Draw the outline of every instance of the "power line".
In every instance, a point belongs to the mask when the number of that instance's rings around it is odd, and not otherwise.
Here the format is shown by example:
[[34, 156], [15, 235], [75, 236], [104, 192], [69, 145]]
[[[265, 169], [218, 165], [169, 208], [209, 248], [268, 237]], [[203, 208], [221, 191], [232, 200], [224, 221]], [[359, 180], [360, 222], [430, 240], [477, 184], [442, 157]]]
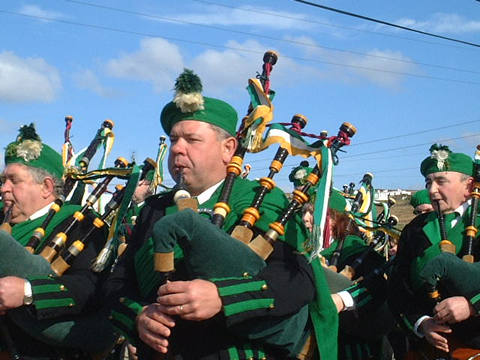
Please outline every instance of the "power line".
[[[29, 18], [38, 19], [78, 26], [108, 31], [140, 36], [164, 38], [171, 41], [187, 43], [207, 47], [226, 49], [246, 53], [263, 54], [263, 52], [250, 49], [233, 47], [231, 46], [219, 45], [203, 42], [184, 39], [149, 33], [121, 29], [98, 25], [88, 24], [72, 21], [53, 18], [43, 16], [29, 15], [6, 10], [0, 10], [1, 13], [20, 16]], [[418, 78], [474, 85], [480, 85], [480, 82], [446, 78], [396, 71], [380, 69], [363, 66], [339, 63], [328, 61], [292, 56], [287, 56], [285, 55], [282, 57], [294, 60], [331, 65], [340, 67], [344, 67], [362, 70], [414, 77]]]
[[[418, 147], [420, 146], [431, 145], [431, 141], [426, 143], [419, 144], [404, 146], [402, 147], [394, 148], [379, 150], [371, 152], [356, 154], [346, 157], [344, 158], [350, 158], [355, 157], [372, 154], [376, 154], [380, 152], [392, 151], [403, 150], [409, 148]], [[475, 133], [475, 134], [452, 138], [436, 141], [440, 143], [454, 140], [463, 139], [479, 136], [480, 134], [480, 133]]]
[[253, 10], [232, 6], [211, 1], [203, 0], [189, 0], [191, 1], [233, 9], [246, 12], [264, 14], [281, 18], [290, 19], [307, 23], [311, 23], [316, 24], [343, 29], [372, 34], [379, 36], [389, 37], [416, 42], [420, 42], [429, 44], [434, 45], [447, 46], [457, 48], [463, 48], [463, 47], [442, 43], [433, 42], [420, 39], [410, 38], [401, 36], [363, 29], [355, 28], [351, 27], [332, 24], [309, 19], [300, 18], [292, 16], [282, 15], [275, 13], [266, 11], [256, 10], [258, 9]]
[[306, 4], [312, 6], [335, 12], [354, 17], [362, 19], [393, 27], [413, 32], [433, 37], [464, 44], [476, 47], [480, 47], [480, 44], [473, 43], [462, 40], [452, 38], [431, 33], [399, 25], [365, 16], [326, 6], [303, 0], [294, 0], [294, 1]]
[[401, 59], [385, 56], [371, 54], [350, 50], [340, 49], [321, 45], [308, 43], [296, 40], [282, 39], [264, 34], [228, 29], [216, 26], [197, 23], [180, 19], [150, 14], [114, 7], [101, 5], [79, 0], [64, 0], [64, 1], [80, 5], [98, 8], [106, 10], [155, 19], [171, 22], [202, 27], [230, 33], [234, 33], [244, 35], [253, 36], [270, 40], [308, 47], [317, 48], [333, 51], [351, 54], [403, 63], [426, 66], [447, 70], [462, 72], [476, 74], [480, 74], [480, 72], [475, 70], [465, 69], [435, 64], [426, 63], [409, 60]]
[[480, 120], [472, 120], [474, 121], [470, 121], [454, 124], [441, 127], [434, 128], [418, 131], [413, 132], [401, 135], [394, 136], [376, 139], [371, 140], [359, 143], [354, 143], [349, 146], [355, 146], [368, 144], [376, 142], [384, 141], [409, 136], [421, 134], [426, 133], [433, 131], [445, 129], [454, 127], [473, 123], [480, 122]]

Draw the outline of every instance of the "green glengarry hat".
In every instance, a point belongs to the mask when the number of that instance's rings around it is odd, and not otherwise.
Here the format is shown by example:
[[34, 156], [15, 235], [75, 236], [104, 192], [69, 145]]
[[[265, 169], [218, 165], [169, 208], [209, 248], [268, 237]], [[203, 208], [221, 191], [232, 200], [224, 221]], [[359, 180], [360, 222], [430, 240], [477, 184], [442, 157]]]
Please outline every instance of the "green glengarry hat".
[[59, 179], [61, 179], [63, 175], [64, 169], [61, 155], [49, 146], [42, 143], [40, 138], [37, 134], [33, 123], [31, 124], [22, 126], [19, 131], [16, 141], [11, 143], [6, 147], [5, 154], [5, 165], [16, 163], [19, 163], [24, 165], [42, 169], [53, 175]]
[[473, 173], [473, 160], [468, 155], [461, 153], [453, 153], [446, 145], [433, 144], [429, 150], [431, 155], [422, 161], [420, 169], [423, 177], [436, 172], [443, 172], [447, 171], [452, 172], [457, 172], [471, 176]]
[[173, 101], [167, 104], [163, 109], [160, 116], [161, 124], [165, 132], [169, 135], [172, 128], [177, 122], [184, 120], [194, 120], [209, 123], [217, 126], [227, 131], [231, 135], [235, 137], [238, 118], [237, 113], [234, 108], [225, 102], [214, 98], [204, 97], [201, 95], [202, 87], [200, 78], [191, 70], [185, 69], [183, 73], [177, 78], [175, 85], [176, 94]]
[[297, 187], [305, 184], [305, 181], [310, 173], [314, 170], [310, 167], [308, 161], [302, 161], [299, 165], [292, 170], [289, 175], [289, 181], [293, 183], [294, 187]]
[[347, 204], [345, 197], [341, 194], [341, 192], [335, 189], [332, 189], [329, 199], [328, 206], [328, 208], [335, 210], [341, 213], [345, 213], [346, 208]]
[[426, 189], [425, 189], [418, 191], [413, 194], [410, 201], [410, 205], [415, 208], [420, 205], [425, 204], [431, 204], [429, 193]]

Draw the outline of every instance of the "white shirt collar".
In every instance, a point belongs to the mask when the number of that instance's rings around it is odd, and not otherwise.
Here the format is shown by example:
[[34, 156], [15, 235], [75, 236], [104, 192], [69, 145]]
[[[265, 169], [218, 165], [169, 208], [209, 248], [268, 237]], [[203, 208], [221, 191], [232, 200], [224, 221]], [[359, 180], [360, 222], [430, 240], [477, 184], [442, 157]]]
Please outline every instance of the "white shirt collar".
[[50, 203], [44, 207], [38, 210], [30, 216], [28, 220], [34, 220], [41, 217], [46, 214], [47, 214], [50, 208], [53, 203], [52, 201], [51, 203]]
[[455, 212], [459, 214], [460, 217], [464, 215], [465, 212], [471, 204], [471, 199], [468, 200], [462, 204], [456, 209], [455, 208]]
[[222, 180], [214, 185], [207, 189], [197, 196], [198, 203], [201, 204], [209, 200], [210, 198], [220, 185], [223, 183], [224, 179], [222, 179]]
[[471, 199], [469, 199], [469, 200], [460, 205], [459, 207], [454, 210], [455, 214], [456, 212], [457, 214], [456, 218], [452, 220], [451, 225], [453, 227], [455, 226], [461, 217], [463, 217], [464, 214], [468, 208], [471, 204]]

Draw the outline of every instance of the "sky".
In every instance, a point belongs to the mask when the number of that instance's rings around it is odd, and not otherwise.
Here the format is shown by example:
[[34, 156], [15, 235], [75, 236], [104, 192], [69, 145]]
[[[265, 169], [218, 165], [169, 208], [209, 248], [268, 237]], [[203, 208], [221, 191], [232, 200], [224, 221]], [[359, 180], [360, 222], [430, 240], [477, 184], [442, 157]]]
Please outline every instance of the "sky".
[[[171, 1], [135, 0], [33, 0], [29, 1], [4, 1], [0, 5], [0, 151], [15, 138], [21, 125], [33, 122], [43, 141], [60, 151], [63, 142], [66, 114], [75, 118], [70, 134], [75, 151], [87, 146], [105, 119], [114, 120], [115, 143], [108, 162], [111, 167], [118, 155], [141, 162], [147, 157], [156, 158], [160, 136], [164, 134], [159, 121], [160, 110], [173, 98], [174, 81], [184, 68], [192, 69], [203, 79], [204, 95], [223, 99], [233, 105], [241, 118], [245, 115], [250, 100], [246, 88], [249, 79], [261, 71], [263, 53], [268, 50], [276, 50], [280, 57], [271, 74], [271, 88], [276, 92], [273, 122], [289, 122], [294, 114], [302, 114], [309, 119], [304, 132], [319, 135], [322, 129], [335, 136], [342, 122], [349, 122], [358, 128], [350, 146], [344, 147], [334, 171], [333, 185], [338, 188], [347, 183], [358, 183], [367, 171], [374, 175], [373, 185], [377, 188], [422, 189], [424, 181], [419, 171], [419, 163], [427, 156], [430, 145], [438, 141], [453, 150], [473, 155], [476, 145], [480, 143], [480, 47], [428, 36], [337, 13], [292, 0], [261, 1], [193, 0]], [[392, 1], [312, 0], [312, 2], [442, 36], [480, 44], [480, 1]], [[251, 178], [266, 176], [276, 148], [255, 154], [247, 154], [246, 161], [252, 165]], [[282, 171], [275, 178], [278, 186], [287, 191], [292, 188], [287, 174], [304, 159], [289, 156]], [[166, 172], [165, 185], [172, 186], [173, 182]]]

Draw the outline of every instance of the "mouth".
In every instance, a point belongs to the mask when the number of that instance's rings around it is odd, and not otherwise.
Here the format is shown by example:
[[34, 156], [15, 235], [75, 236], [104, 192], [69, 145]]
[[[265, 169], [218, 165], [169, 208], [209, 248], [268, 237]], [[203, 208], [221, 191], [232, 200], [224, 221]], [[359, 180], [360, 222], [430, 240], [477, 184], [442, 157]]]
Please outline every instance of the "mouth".
[[7, 209], [13, 207], [15, 204], [13, 200], [3, 199], [4, 207], [4, 209]]

